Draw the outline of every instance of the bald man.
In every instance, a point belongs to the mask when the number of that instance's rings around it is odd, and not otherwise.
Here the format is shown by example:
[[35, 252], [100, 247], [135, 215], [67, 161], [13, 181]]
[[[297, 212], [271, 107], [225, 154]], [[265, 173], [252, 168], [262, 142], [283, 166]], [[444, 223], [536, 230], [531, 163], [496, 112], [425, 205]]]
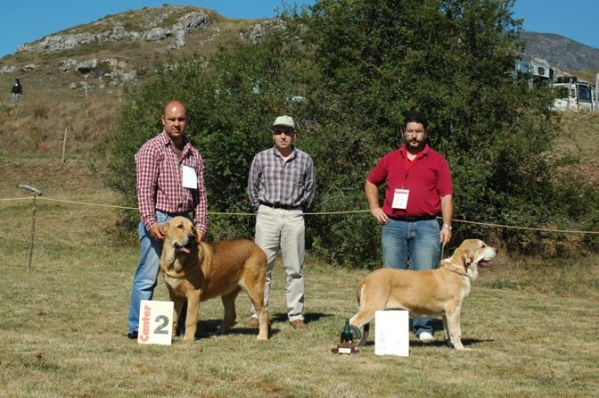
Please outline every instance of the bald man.
[[185, 134], [188, 121], [187, 110], [181, 101], [173, 100], [166, 103], [161, 120], [164, 127], [162, 132], [146, 142], [135, 155], [137, 200], [140, 219], [138, 232], [141, 246], [140, 259], [134, 277], [131, 294], [131, 301], [128, 324], [128, 338], [137, 340], [140, 314], [140, 304], [142, 300], [151, 300], [160, 268], [159, 264], [164, 236], [163, 224], [174, 216], [184, 216], [194, 220], [199, 240], [204, 240], [208, 224], [207, 200], [204, 179], [204, 166], [202, 157], [187, 139]]

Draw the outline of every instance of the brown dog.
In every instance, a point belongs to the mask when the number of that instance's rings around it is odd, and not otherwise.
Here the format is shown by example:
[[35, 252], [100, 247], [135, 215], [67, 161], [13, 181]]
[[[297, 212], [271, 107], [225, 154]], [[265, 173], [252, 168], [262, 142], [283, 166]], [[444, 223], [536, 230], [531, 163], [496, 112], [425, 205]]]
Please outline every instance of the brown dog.
[[241, 289], [245, 290], [257, 311], [259, 323], [258, 340], [268, 340], [269, 319], [263, 303], [267, 261], [265, 253], [253, 241], [244, 239], [209, 243], [197, 241], [197, 234], [193, 223], [185, 217], [174, 217], [164, 225], [165, 237], [160, 264], [171, 300], [174, 302], [175, 314], [172, 329], [176, 328], [185, 300], [187, 300], [187, 314], [185, 324], [185, 341], [193, 341], [196, 334], [199, 303], [220, 295], [224, 306], [224, 318], [218, 332], [223, 333], [229, 330], [234, 324], [236, 319], [235, 300]]
[[364, 332], [359, 345], [363, 345], [368, 337], [369, 323], [375, 318], [375, 311], [394, 308], [408, 310], [411, 317], [428, 316], [441, 316], [443, 321], [445, 340], [457, 350], [466, 350], [461, 341], [460, 313], [463, 302], [470, 292], [471, 285], [478, 277], [478, 266], [485, 267], [491, 266], [498, 250], [477, 239], [467, 239], [458, 247], [450, 258], [442, 260], [438, 269], [420, 271], [385, 268], [379, 269], [366, 276], [359, 285], [358, 290], [359, 312], [351, 318], [350, 323], [358, 328], [364, 326]]

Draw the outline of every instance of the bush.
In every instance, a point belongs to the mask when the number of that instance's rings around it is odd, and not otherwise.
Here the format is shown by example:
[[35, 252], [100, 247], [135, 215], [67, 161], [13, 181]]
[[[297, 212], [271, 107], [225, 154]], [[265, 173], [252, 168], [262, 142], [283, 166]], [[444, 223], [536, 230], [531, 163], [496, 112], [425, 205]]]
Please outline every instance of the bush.
[[[313, 252], [335, 263], [363, 268], [380, 265], [380, 228], [367, 210], [362, 188], [366, 177], [382, 155], [400, 146], [403, 112], [416, 106], [427, 113], [430, 119], [429, 138], [431, 146], [446, 156], [453, 173], [456, 218], [472, 222], [455, 226], [454, 244], [466, 237], [498, 236], [505, 242], [530, 242], [518, 246], [522, 252], [547, 242], [540, 233], [483, 228], [479, 223], [561, 227], [586, 220], [587, 225], [597, 225], [596, 189], [579, 178], [565, 178], [557, 172], [559, 163], [545, 156], [558, 129], [550, 110], [551, 92], [545, 88], [531, 90], [525, 81], [515, 83], [509, 73], [522, 46], [518, 41], [519, 24], [510, 17], [511, 1], [491, 0], [479, 5], [467, 1], [355, 0], [321, 0], [306, 10], [289, 10], [283, 15], [284, 29], [275, 29], [258, 44], [247, 43], [220, 50], [208, 63], [200, 56], [182, 59], [161, 69], [154, 79], [133, 96], [112, 139], [111, 186], [123, 194], [129, 203], [135, 204], [135, 192], [133, 155], [145, 140], [162, 130], [159, 119], [164, 103], [171, 98], [183, 99], [192, 117], [188, 136], [205, 158], [209, 206], [212, 213], [251, 212], [246, 191], [248, 170], [254, 154], [273, 145], [269, 129], [276, 115], [291, 114], [298, 124], [298, 146], [312, 155], [317, 172], [317, 195], [312, 211], [329, 214], [307, 217], [308, 243]], [[253, 236], [253, 217], [214, 215], [208, 238], [221, 239], [240, 236]], [[333, 214], [340, 211], [355, 211], [351, 213]]]

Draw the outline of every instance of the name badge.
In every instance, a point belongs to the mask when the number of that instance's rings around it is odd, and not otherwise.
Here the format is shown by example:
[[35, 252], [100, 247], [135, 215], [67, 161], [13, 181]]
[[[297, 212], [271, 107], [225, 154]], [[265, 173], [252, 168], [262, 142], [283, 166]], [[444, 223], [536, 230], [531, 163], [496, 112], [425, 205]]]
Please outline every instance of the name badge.
[[197, 183], [197, 176], [195, 171], [193, 168], [183, 165], [182, 168], [182, 186], [185, 188], [193, 189], [197, 189], [198, 188]]
[[394, 194], [392, 205], [392, 208], [397, 209], [403, 209], [403, 210], [407, 209], [407, 206], [409, 194], [409, 190], [405, 189], [395, 189]]

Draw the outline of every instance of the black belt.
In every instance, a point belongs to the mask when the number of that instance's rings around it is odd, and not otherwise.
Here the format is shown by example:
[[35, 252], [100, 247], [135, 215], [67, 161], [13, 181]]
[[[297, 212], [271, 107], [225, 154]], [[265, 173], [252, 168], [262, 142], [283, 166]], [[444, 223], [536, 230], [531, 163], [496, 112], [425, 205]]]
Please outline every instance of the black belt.
[[294, 210], [300, 209], [300, 207], [298, 206], [287, 205], [275, 203], [276, 204], [267, 203], [269, 202], [259, 201], [260, 205], [262, 205], [275, 209]]
[[437, 219], [436, 218], [436, 216], [400, 216], [398, 217], [388, 216], [389, 218], [397, 221], [412, 222]]

